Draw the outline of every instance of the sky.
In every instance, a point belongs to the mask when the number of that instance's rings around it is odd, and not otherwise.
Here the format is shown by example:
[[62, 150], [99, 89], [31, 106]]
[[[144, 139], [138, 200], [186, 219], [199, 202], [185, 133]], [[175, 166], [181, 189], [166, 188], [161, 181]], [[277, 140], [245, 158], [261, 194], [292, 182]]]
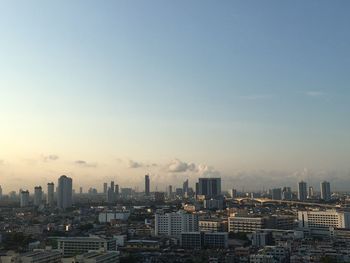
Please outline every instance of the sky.
[[123, 187], [136, 187], [143, 191], [143, 177], [145, 173], [151, 173], [151, 190], [163, 190], [168, 183], [179, 187], [187, 177], [192, 185], [201, 176], [222, 176], [224, 184], [223, 189], [234, 188], [248, 190], [289, 185], [295, 188], [298, 180], [304, 179], [317, 189], [321, 180], [328, 179], [335, 190], [350, 190], [350, 124], [349, 120], [350, 104], [350, 30], [349, 1], [298, 0], [294, 1], [228, 1], [184, 0], [174, 1], [152, 0], [83, 1], [5, 0], [0, 4], [0, 183], [4, 191], [31, 188], [56, 180], [62, 173], [72, 177], [74, 187], [95, 187], [100, 190], [104, 181], [114, 180]]

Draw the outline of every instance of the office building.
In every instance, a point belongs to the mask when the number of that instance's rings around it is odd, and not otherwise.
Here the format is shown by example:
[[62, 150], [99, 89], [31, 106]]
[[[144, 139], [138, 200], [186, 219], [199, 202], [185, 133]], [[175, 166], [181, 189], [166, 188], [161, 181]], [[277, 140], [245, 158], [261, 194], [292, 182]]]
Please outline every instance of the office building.
[[116, 199], [119, 198], [120, 193], [119, 192], [119, 186], [117, 183], [115, 186], [115, 197]]
[[199, 178], [198, 185], [198, 193], [195, 194], [200, 195], [202, 195], [209, 199], [212, 198], [214, 198], [220, 195], [221, 195], [221, 178]]
[[24, 191], [22, 190], [20, 193], [20, 207], [25, 207], [29, 206], [29, 192], [28, 190]]
[[36, 186], [34, 189], [34, 206], [39, 207], [41, 205], [42, 205], [43, 196], [42, 187], [40, 186]]
[[207, 232], [182, 232], [181, 235], [180, 240], [180, 244], [182, 248], [191, 249], [223, 249], [228, 247], [228, 233], [226, 232], [217, 232], [213, 233]]
[[148, 196], [150, 195], [150, 180], [149, 175], [145, 175], [145, 195]]
[[284, 187], [282, 191], [282, 200], [292, 200], [293, 196], [293, 195], [292, 191], [290, 187]]
[[321, 182], [320, 186], [321, 194], [321, 199], [326, 200], [324, 201], [328, 201], [331, 200], [331, 196], [330, 183], [326, 181], [322, 181], [324, 182]]
[[237, 193], [236, 189], [230, 189], [230, 193], [229, 193], [231, 197], [232, 198], [236, 198], [237, 197]]
[[47, 184], [47, 189], [46, 204], [51, 207], [55, 206], [54, 205], [54, 183], [52, 182]]
[[155, 214], [155, 235], [158, 236], [164, 235], [167, 236], [173, 236], [180, 237], [181, 232], [197, 232], [199, 229], [199, 224], [198, 215], [184, 212], [185, 211], [177, 211], [179, 212], [168, 213], [164, 213], [160, 212]]
[[183, 193], [184, 197], [187, 197], [188, 195], [189, 186], [189, 182], [188, 179], [184, 182], [183, 183]]
[[57, 239], [58, 249], [62, 251], [64, 257], [69, 257], [89, 252], [90, 251], [116, 251], [117, 248], [115, 239], [108, 239], [97, 237], [61, 237]]
[[330, 228], [335, 228], [350, 229], [350, 212], [340, 212], [333, 210], [328, 210], [326, 211], [298, 211], [298, 218], [299, 228], [309, 232], [314, 235], [329, 235]]
[[302, 181], [298, 183], [298, 200], [303, 201], [307, 200], [307, 186], [306, 182]]
[[213, 219], [203, 219], [199, 220], [199, 230], [202, 232], [227, 232], [227, 221], [221, 219], [217, 219], [211, 218]]
[[308, 191], [308, 199], [310, 199], [314, 198], [314, 190], [312, 186], [309, 186]]
[[25, 253], [20, 256], [20, 262], [23, 263], [61, 263], [62, 261], [62, 255], [60, 251], [56, 250], [38, 250], [34, 251]]
[[103, 252], [97, 251], [93, 251], [80, 255], [76, 256], [76, 263], [80, 262], [85, 263], [119, 263], [120, 261], [119, 257], [119, 252], [115, 251]]
[[63, 209], [63, 210], [71, 207], [72, 205], [72, 192], [73, 194], [72, 187], [72, 178], [63, 175], [59, 178], [58, 182], [57, 195], [57, 205], [59, 209]]
[[108, 186], [107, 182], [106, 184], [105, 182], [103, 185], [103, 193], [106, 194], [107, 194]]
[[167, 190], [168, 196], [170, 199], [173, 195], [172, 185], [169, 185], [168, 188], [168, 192]]
[[232, 217], [228, 217], [228, 231], [230, 232], [234, 232], [238, 233], [239, 232], [250, 233], [254, 231], [267, 228], [268, 224], [268, 222], [267, 218], [263, 217], [243, 217], [236, 216]]
[[272, 199], [275, 200], [281, 200], [282, 198], [282, 189], [280, 188], [274, 188], [274, 190], [273, 188], [271, 192], [272, 194]]

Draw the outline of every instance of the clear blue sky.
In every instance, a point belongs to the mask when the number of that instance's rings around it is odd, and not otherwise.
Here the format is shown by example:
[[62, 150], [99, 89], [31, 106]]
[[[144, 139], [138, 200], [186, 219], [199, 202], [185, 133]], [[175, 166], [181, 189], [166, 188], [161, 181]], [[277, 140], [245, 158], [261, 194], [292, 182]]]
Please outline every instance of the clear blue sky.
[[[66, 169], [69, 162], [82, 160], [96, 164], [95, 174], [112, 174], [114, 159], [131, 159], [140, 162], [166, 163], [176, 157], [186, 162], [204, 163], [214, 167], [228, 177], [237, 170], [258, 169], [292, 171], [301, 169], [349, 171], [348, 157], [350, 153], [350, 103], [350, 29], [350, 1], [202, 1], [46, 1], [1, 1], [0, 8], [0, 118], [1, 123], [0, 156], [4, 167], [0, 171], [0, 176], [12, 174], [22, 179], [28, 169], [13, 168], [23, 160], [34, 159], [44, 155], [56, 154], [62, 162], [46, 169], [54, 174]], [[124, 170], [123, 174], [142, 175], [145, 170]], [[74, 171], [77, 176], [88, 172]], [[167, 173], [160, 169], [159, 174]]]

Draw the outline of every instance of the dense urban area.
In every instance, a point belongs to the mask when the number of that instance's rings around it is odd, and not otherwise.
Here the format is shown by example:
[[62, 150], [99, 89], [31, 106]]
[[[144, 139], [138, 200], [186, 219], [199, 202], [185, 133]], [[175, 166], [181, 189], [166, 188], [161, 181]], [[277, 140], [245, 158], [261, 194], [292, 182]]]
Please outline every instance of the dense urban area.
[[164, 192], [159, 191], [151, 192], [151, 176], [145, 175], [145, 189], [141, 193], [131, 188], [123, 188], [114, 182], [102, 183], [100, 192], [95, 188], [91, 188], [84, 192], [81, 186], [78, 191], [73, 190], [72, 178], [63, 175], [58, 180], [57, 186], [52, 182], [48, 183], [46, 191], [40, 186], [35, 187], [33, 192], [26, 190], [13, 191], [6, 195], [1, 192], [1, 262], [139, 262], [223, 262], [227, 263], [244, 262], [258, 263], [341, 262], [350, 262], [350, 194], [331, 191], [330, 183], [326, 181], [320, 182], [320, 191], [316, 191], [304, 181], [298, 182], [296, 190], [290, 187], [277, 188], [262, 192], [240, 192], [235, 189], [223, 192], [221, 178], [199, 178], [194, 187], [190, 187], [188, 179], [175, 186], [169, 185]]

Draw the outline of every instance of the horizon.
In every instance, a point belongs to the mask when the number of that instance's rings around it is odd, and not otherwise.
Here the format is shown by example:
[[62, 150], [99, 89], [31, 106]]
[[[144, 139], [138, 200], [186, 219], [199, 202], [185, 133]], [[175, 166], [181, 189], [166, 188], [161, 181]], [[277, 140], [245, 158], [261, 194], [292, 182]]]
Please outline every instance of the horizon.
[[295, 190], [298, 181], [304, 180], [317, 191], [322, 180], [330, 181], [333, 191], [350, 191], [350, 145], [349, 98], [350, 18], [347, 12], [350, 2], [312, 1], [289, 2], [273, 1], [266, 2], [224, 1], [217, 3], [202, 0], [170, 2], [155, 0], [145, 2], [123, 1], [105, 1], [101, 4], [93, 1], [62, 1], [55, 3], [37, 0], [36, 5], [23, 1], [10, 1], [2, 3], [0, 11], [0, 88], [0, 119], [2, 123], [0, 142], [0, 184], [4, 192], [16, 191], [20, 188], [32, 190], [38, 184], [45, 189], [48, 182], [56, 182], [62, 173], [73, 178], [74, 189], [94, 187], [100, 190], [103, 183], [113, 180], [122, 187], [142, 187], [144, 174], [151, 175], [151, 190], [180, 185], [188, 178], [192, 186], [199, 177], [222, 177], [223, 190], [244, 188], [250, 191], [287, 186]]

